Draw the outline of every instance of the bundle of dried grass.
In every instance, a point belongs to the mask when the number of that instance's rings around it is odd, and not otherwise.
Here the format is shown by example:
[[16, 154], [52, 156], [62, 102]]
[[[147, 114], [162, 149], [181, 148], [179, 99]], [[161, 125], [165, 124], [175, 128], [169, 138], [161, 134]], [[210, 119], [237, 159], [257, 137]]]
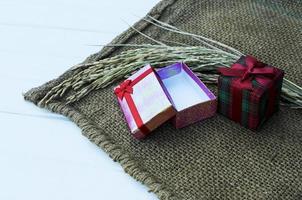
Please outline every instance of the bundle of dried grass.
[[[73, 90], [73, 93], [67, 97], [67, 103], [72, 103], [82, 98], [90, 92], [107, 86], [117, 80], [124, 78], [146, 64], [150, 64], [155, 67], [160, 67], [180, 61], [186, 62], [202, 81], [209, 83], [217, 83], [217, 68], [223, 66], [228, 67], [244, 54], [233, 48], [211, 39], [198, 35], [179, 30], [175, 27], [148, 16], [144, 20], [161, 29], [192, 38], [201, 44], [198, 46], [190, 46], [172, 41], [167, 42], [177, 44], [177, 46], [170, 46], [162, 41], [158, 41], [147, 35], [140, 32], [133, 27], [130, 27], [157, 44], [128, 45], [121, 44], [114, 46], [125, 46], [134, 47], [134, 49], [125, 51], [118, 55], [95, 62], [91, 63], [87, 63], [75, 66], [75, 68], [84, 67], [85, 69], [78, 72], [73, 76], [69, 78], [50, 90], [40, 103], [42, 105], [65, 95], [67, 91]], [[302, 88], [288, 80], [284, 79], [282, 90], [282, 94], [283, 104], [295, 108], [302, 108]]]

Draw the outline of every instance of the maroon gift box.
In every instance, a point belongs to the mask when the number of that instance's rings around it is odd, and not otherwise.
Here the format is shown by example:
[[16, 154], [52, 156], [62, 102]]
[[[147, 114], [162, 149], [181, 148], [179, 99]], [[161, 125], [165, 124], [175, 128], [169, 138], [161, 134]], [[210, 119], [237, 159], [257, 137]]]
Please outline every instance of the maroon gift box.
[[218, 80], [218, 111], [222, 114], [246, 127], [250, 129], [255, 130], [275, 112], [279, 109], [279, 103], [284, 73], [281, 69], [262, 63], [252, 56], [243, 56], [229, 68], [220, 68], [219, 71], [221, 75]]

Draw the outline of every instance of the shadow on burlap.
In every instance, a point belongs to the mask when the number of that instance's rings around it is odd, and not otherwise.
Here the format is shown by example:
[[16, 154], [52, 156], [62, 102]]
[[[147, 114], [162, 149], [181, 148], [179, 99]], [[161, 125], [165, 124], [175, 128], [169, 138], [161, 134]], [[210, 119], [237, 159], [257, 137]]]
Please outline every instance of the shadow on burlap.
[[[71, 105], [65, 105], [63, 98], [46, 105], [45, 108], [67, 116], [79, 126], [85, 136], [108, 153], [113, 159], [121, 164], [127, 173], [147, 186], [162, 199], [196, 200], [203, 199], [302, 199], [302, 112], [298, 110], [283, 108], [266, 123], [259, 132], [252, 132], [218, 114], [214, 117], [180, 130], [175, 130], [171, 124], [167, 123], [155, 131], [149, 138], [142, 142], [136, 141], [130, 137], [129, 132], [121, 111], [118, 105], [112, 87], [92, 92], [87, 96]], [[225, 1], [219, 0], [164, 0], [150, 11], [150, 15], [184, 30], [209, 37], [238, 49], [245, 53], [254, 55], [264, 62], [269, 63], [285, 70], [288, 79], [302, 86], [301, 76], [302, 72], [302, 2], [298, 0], [266, 0], [262, 1], [236, 0]], [[196, 41], [163, 31], [143, 21], [139, 21], [134, 27], [149, 35], [160, 40], [172, 40], [197, 45]], [[77, 68], [68, 71], [60, 77], [26, 93], [24, 98], [37, 104], [50, 89], [82, 68]], [[151, 42], [131, 30], [127, 30], [111, 43], [149, 43]], [[85, 62], [97, 60], [114, 55], [126, 48], [109, 47], [89, 57]]]

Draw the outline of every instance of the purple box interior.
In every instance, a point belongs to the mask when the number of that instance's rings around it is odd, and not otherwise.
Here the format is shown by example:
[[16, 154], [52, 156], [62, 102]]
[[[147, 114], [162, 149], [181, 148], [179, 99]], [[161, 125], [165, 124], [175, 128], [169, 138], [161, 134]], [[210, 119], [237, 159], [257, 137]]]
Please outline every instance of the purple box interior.
[[176, 127], [182, 127], [200, 120], [211, 116], [215, 114], [216, 110], [216, 97], [204, 84], [189, 68], [186, 64], [180, 62], [166, 67], [158, 70], [157, 73], [162, 82], [164, 90], [174, 107], [178, 112], [175, 117], [179, 123], [178, 125], [176, 121]]
[[161, 69], [157, 71], [157, 73], [162, 81], [165, 88], [167, 95], [177, 111], [180, 111], [187, 108], [203, 102], [216, 99], [215, 95], [205, 86], [203, 82], [201, 82], [189, 68], [183, 63], [177, 63]]

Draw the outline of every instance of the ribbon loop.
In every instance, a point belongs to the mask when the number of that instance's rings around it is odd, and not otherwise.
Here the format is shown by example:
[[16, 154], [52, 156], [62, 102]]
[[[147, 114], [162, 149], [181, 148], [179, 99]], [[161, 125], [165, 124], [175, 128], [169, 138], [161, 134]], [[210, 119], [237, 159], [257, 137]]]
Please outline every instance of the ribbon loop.
[[122, 100], [124, 97], [126, 93], [131, 94], [133, 93], [132, 82], [131, 80], [126, 80], [120, 84], [119, 87], [114, 90], [114, 92], [118, 97], [118, 98]]

